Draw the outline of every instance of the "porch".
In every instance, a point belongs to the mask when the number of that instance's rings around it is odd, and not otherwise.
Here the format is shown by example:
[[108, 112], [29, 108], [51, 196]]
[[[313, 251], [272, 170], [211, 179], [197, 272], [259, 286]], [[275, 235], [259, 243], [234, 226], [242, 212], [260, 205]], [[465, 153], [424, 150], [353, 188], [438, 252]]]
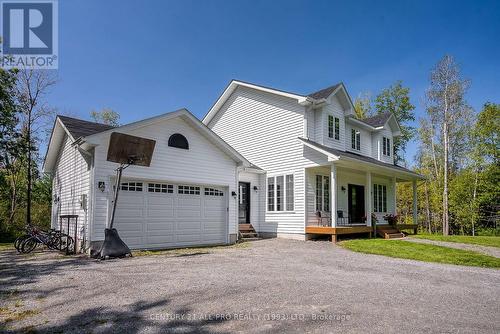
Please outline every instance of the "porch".
[[[416, 233], [417, 226], [416, 203], [417, 179], [409, 175], [405, 175], [391, 169], [384, 170], [382, 167], [372, 166], [358, 162], [337, 161], [321, 166], [306, 168], [305, 172], [306, 184], [306, 223], [305, 232], [307, 236], [322, 235], [330, 235], [335, 243], [338, 235], [359, 234], [368, 234], [372, 236], [377, 233], [384, 236], [384, 230], [389, 230], [393, 233], [398, 233], [402, 230], [412, 230]], [[396, 191], [397, 182], [413, 182], [413, 224], [390, 226], [387, 217], [396, 214], [397, 210]]]

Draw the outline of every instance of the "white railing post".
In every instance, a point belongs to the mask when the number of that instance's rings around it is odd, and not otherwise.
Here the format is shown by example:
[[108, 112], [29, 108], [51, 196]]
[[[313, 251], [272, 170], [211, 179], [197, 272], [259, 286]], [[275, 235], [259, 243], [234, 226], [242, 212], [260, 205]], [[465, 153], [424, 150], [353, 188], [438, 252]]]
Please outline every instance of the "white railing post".
[[372, 196], [372, 175], [370, 171], [366, 171], [366, 186], [367, 190], [366, 197], [367, 197], [366, 204], [366, 222], [367, 226], [372, 226], [372, 215], [371, 217], [372, 209], [372, 201], [373, 203]]
[[330, 204], [331, 226], [336, 228], [337, 224], [337, 191], [336, 193], [337, 185], [337, 177], [336, 168], [335, 164], [331, 163], [330, 180]]

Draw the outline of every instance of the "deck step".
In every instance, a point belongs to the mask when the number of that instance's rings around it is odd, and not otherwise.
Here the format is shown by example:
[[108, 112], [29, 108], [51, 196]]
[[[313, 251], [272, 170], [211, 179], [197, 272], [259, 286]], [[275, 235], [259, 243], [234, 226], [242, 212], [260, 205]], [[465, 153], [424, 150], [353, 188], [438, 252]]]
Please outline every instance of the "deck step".
[[392, 226], [377, 226], [377, 234], [385, 239], [391, 239], [402, 238], [406, 236], [400, 231], [396, 228]]
[[239, 230], [239, 240], [243, 242], [246, 241], [250, 241], [259, 240], [258, 234], [255, 230], [251, 224], [239, 224], [238, 228]]
[[257, 237], [257, 233], [255, 232], [240, 232], [241, 237], [244, 238], [255, 238]]

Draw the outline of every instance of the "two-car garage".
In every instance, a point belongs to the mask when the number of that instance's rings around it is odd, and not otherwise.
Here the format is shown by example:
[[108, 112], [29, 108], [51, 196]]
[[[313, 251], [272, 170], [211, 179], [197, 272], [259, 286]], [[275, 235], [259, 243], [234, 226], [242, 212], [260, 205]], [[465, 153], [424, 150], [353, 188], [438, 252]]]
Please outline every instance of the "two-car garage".
[[228, 210], [227, 190], [223, 187], [196, 185], [178, 184], [167, 182], [151, 182], [132, 180], [127, 180], [121, 184], [115, 220], [115, 226], [128, 246], [133, 249], [150, 249], [215, 244], [223, 244], [228, 242], [227, 220]]

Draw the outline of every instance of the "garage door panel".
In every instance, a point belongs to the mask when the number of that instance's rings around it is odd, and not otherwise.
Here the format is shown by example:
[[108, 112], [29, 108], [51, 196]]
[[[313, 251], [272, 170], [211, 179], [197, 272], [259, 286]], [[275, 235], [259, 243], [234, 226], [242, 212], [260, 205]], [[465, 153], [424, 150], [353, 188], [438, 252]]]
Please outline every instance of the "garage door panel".
[[119, 198], [116, 215], [115, 225], [124, 241], [132, 248], [158, 248], [218, 244], [225, 243], [227, 239], [227, 197], [214, 195], [214, 191], [205, 192], [204, 186], [200, 186], [200, 194], [179, 194], [176, 184], [173, 193], [151, 192], [145, 186], [143, 191], [122, 191]]
[[176, 235], [176, 241], [181, 242], [199, 242], [203, 239], [201, 239], [201, 235], [199, 233], [193, 234], [182, 234], [182, 233]]
[[163, 221], [155, 222], [150, 222], [150, 220], [146, 226], [146, 231], [149, 232], [162, 233], [160, 232], [165, 231], [169, 233], [173, 233], [174, 231], [175, 222], [167, 222]]

